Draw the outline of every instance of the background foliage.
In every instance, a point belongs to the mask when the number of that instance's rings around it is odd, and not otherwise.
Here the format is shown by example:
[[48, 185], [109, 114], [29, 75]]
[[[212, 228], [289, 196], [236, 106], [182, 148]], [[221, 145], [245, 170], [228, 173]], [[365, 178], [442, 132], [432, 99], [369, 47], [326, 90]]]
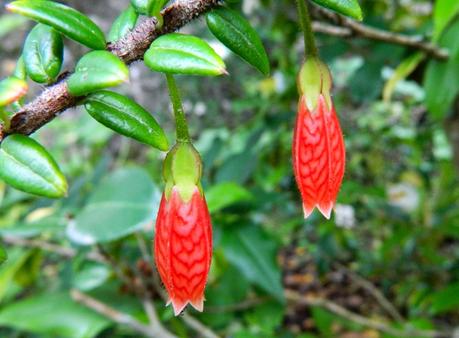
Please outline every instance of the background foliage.
[[[297, 25], [294, 1], [246, 0], [240, 6], [262, 38], [271, 63], [271, 75], [265, 77], [217, 44], [201, 19], [184, 29], [204, 38], [224, 57], [230, 76], [204, 80], [185, 76], [178, 77], [194, 140], [205, 165], [203, 183], [214, 225], [214, 254], [204, 313], [188, 312], [223, 337], [393, 337], [388, 334], [353, 322], [317, 306], [303, 306], [287, 297], [285, 291], [324, 298], [365, 317], [382, 321], [402, 330], [451, 330], [459, 325], [459, 206], [458, 163], [454, 162], [455, 119], [459, 114], [453, 104], [458, 92], [459, 46], [457, 36], [459, 25], [455, 0], [361, 1], [365, 24], [393, 31], [426, 36], [449, 50], [450, 58], [445, 63], [400, 46], [356, 37], [346, 39], [318, 33], [318, 45], [334, 76], [334, 99], [346, 139], [347, 169], [337, 208], [331, 222], [316, 214], [304, 221], [291, 167], [291, 141], [297, 101], [295, 77], [302, 60], [302, 38]], [[181, 338], [198, 336], [180, 318], [174, 318], [155, 290], [149, 263], [139, 248], [146, 244], [150, 254], [155, 216], [162, 188], [161, 171], [162, 159], [158, 151], [121, 136], [99, 124], [80, 108], [62, 115], [33, 136], [51, 152], [69, 181], [69, 197], [57, 201], [34, 197], [0, 184], [0, 233], [9, 259], [0, 267], [0, 337], [136, 337], [136, 333], [101, 316], [72, 300], [69, 290], [78, 289], [142, 321], [148, 320], [134, 289], [140, 275], [150, 285], [161, 321]], [[148, 71], [142, 63], [132, 65], [130, 83], [117, 88], [150, 110], [172, 138], [173, 125], [163, 77]], [[0, 16], [1, 77], [11, 74], [31, 22], [9, 13]], [[67, 2], [90, 16], [107, 32], [111, 22], [128, 1]], [[66, 42], [64, 68], [71, 69], [86, 49]], [[375, 299], [378, 289], [392, 305], [388, 307]], [[388, 81], [397, 73], [401, 81]], [[408, 76], [402, 76], [406, 67], [411, 69]]]

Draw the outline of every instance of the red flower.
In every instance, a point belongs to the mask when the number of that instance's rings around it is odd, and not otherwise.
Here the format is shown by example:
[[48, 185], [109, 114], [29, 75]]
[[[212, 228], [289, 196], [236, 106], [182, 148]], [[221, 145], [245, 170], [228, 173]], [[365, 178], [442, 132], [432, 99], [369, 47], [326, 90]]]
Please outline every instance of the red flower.
[[173, 186], [168, 199], [164, 193], [161, 201], [156, 221], [156, 231], [154, 243], [155, 247], [155, 262], [162, 280], [169, 296], [168, 304], [172, 303], [175, 315], [179, 315], [189, 302], [198, 311], [203, 311], [204, 293], [211, 261], [212, 251], [212, 232], [210, 216], [204, 196], [196, 185], [192, 192], [191, 199], [186, 202], [182, 199], [178, 188]]
[[322, 92], [318, 96], [314, 111], [309, 111], [305, 92], [300, 98], [293, 142], [293, 164], [296, 181], [302, 197], [305, 218], [309, 216], [315, 207], [329, 220], [343, 178], [345, 166], [345, 150], [343, 137], [339, 122], [332, 102], [329, 99], [329, 105]]

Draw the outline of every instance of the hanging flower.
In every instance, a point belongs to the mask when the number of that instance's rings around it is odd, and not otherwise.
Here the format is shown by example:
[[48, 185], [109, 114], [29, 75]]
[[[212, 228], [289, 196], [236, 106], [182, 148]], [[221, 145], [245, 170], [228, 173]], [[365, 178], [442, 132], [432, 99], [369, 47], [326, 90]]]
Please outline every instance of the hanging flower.
[[334, 205], [343, 179], [345, 164], [345, 150], [343, 136], [330, 94], [331, 84], [331, 76], [327, 66], [314, 57], [307, 60], [301, 69], [298, 79], [298, 84], [300, 96], [292, 149], [294, 174], [302, 199], [305, 218], [309, 216], [315, 207], [329, 220]]
[[156, 221], [156, 228], [154, 244], [155, 261], [159, 274], [169, 296], [168, 304], [172, 304], [176, 316], [190, 303], [198, 311], [203, 311], [204, 292], [210, 267], [212, 252], [212, 232], [210, 216], [205, 199], [199, 181], [201, 173], [201, 164], [199, 156], [191, 144], [179, 144], [166, 157], [164, 170], [166, 181], [166, 189], [162, 197]]

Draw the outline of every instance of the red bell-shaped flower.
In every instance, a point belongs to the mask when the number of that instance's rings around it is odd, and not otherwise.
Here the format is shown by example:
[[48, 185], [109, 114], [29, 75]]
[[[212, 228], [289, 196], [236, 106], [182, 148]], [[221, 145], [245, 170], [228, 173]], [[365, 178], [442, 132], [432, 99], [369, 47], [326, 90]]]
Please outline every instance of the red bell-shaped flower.
[[197, 186], [189, 202], [184, 202], [176, 188], [172, 188], [171, 194], [168, 200], [163, 194], [156, 223], [155, 246], [155, 260], [161, 279], [164, 284], [170, 299], [168, 303], [172, 303], [175, 315], [179, 314], [189, 302], [197, 311], [203, 311], [204, 291], [211, 262], [212, 248], [212, 233], [210, 217], [205, 199]]
[[331, 78], [327, 66], [317, 59], [313, 58], [306, 62], [301, 71], [298, 79], [301, 96], [299, 102], [292, 149], [293, 157], [293, 165], [296, 181], [301, 194], [305, 218], [309, 216], [315, 207], [329, 220], [334, 205], [343, 179], [345, 164], [345, 149], [343, 137], [339, 122], [329, 93], [331, 85]]
[[169, 296], [168, 304], [172, 304], [176, 316], [190, 303], [198, 311], [203, 311], [204, 292], [210, 267], [212, 252], [212, 232], [210, 216], [204, 196], [200, 188], [201, 162], [198, 154], [191, 144], [178, 144], [168, 155], [165, 161], [164, 175], [166, 179], [166, 188], [161, 201], [157, 217], [154, 244], [155, 262], [160, 276]]

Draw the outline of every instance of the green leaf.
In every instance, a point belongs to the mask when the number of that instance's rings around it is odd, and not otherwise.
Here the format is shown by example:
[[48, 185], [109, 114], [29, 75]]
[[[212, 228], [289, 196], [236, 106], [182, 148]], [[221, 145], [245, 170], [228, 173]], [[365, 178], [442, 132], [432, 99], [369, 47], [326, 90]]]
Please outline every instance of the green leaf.
[[25, 251], [21, 249], [17, 248], [13, 248], [9, 251], [8, 260], [0, 267], [0, 303], [8, 293], [10, 287], [14, 284], [14, 278], [21, 268], [26, 262], [32, 253], [32, 250]]
[[74, 9], [65, 5], [53, 1], [45, 0], [20, 0], [9, 3], [6, 7], [9, 11], [23, 15], [39, 22], [50, 26], [54, 28], [70, 38], [92, 49], [105, 49], [106, 45], [104, 34], [97, 25], [86, 16]]
[[235, 183], [231, 182], [225, 182], [216, 185], [212, 185], [206, 192], [206, 198], [209, 210], [212, 213], [218, 211], [236, 203], [249, 201], [253, 199], [253, 195], [247, 190], [241, 186]]
[[392, 95], [395, 89], [397, 84], [402, 80], [409, 76], [425, 58], [426, 56], [424, 53], [418, 52], [412, 55], [401, 62], [385, 85], [383, 91], [383, 98], [386, 102], [390, 101]]
[[433, 36], [433, 40], [436, 41], [440, 38], [442, 32], [452, 20], [459, 12], [459, 1], [453, 0], [436, 0], [434, 7], [433, 19], [434, 25]]
[[118, 85], [128, 80], [129, 74], [128, 68], [119, 58], [107, 51], [93, 51], [83, 56], [79, 61], [76, 66], [75, 72], [70, 76], [67, 82], [70, 95], [79, 96], [88, 94], [95, 91], [109, 87]]
[[20, 190], [34, 194], [51, 198], [59, 198], [65, 196], [67, 192], [67, 183], [65, 178], [58, 166], [46, 149], [33, 139], [23, 135], [16, 134], [8, 137], [1, 143], [0, 152], [0, 178], [10, 185]]
[[129, 32], [134, 28], [138, 18], [138, 14], [137, 13], [132, 5], [131, 5], [119, 15], [113, 23], [108, 36], [109, 41], [113, 42], [118, 40]]
[[447, 312], [451, 310], [456, 309], [459, 305], [459, 283], [455, 283], [457, 284], [452, 284], [441, 290], [436, 292], [432, 296], [432, 302], [431, 311], [436, 315]]
[[8, 77], [0, 82], [0, 107], [8, 105], [16, 101], [26, 94], [28, 87], [27, 83], [23, 80], [15, 77]]
[[280, 301], [284, 300], [283, 288], [281, 282], [281, 275], [280, 270], [276, 263], [276, 245], [274, 241], [266, 236], [260, 228], [255, 226], [244, 226], [237, 229], [232, 228], [225, 231], [223, 235], [222, 244], [226, 259], [236, 266], [246, 278], [266, 291]]
[[51, 27], [41, 24], [37, 24], [32, 30], [27, 37], [23, 50], [23, 59], [27, 73], [32, 80], [39, 83], [49, 83], [57, 77], [61, 68], [63, 56], [63, 44], [61, 34]]
[[224, 62], [208, 44], [199, 38], [193, 36], [176, 33], [171, 33], [160, 37], [154, 41], [146, 53], [144, 57], [145, 64], [150, 68], [155, 71], [173, 74], [201, 75], [212, 76], [220, 75], [226, 73]]
[[110, 276], [111, 272], [107, 265], [100, 264], [96, 263], [87, 263], [81, 272], [80, 270], [75, 276], [72, 284], [76, 288], [83, 291], [88, 291], [96, 288], [102, 285], [107, 281]]
[[141, 106], [132, 100], [120, 94], [108, 91], [101, 91], [90, 95], [84, 100], [85, 107], [89, 114], [98, 121], [109, 128], [121, 134], [132, 138], [141, 142], [152, 146], [164, 151], [169, 147], [165, 133], [150, 113]]
[[151, 222], [159, 203], [160, 193], [153, 184], [152, 180], [142, 168], [135, 168], [122, 169], [115, 172], [105, 178], [99, 186], [95, 189], [86, 205], [81, 212], [77, 214], [75, 222], [70, 224], [67, 229], [67, 234], [72, 241], [85, 245], [101, 242], [105, 242], [115, 240], [140, 230], [147, 224]]
[[0, 325], [37, 334], [46, 335], [47, 337], [78, 338], [88, 338], [95, 337], [97, 334], [110, 325], [110, 321], [84, 306], [73, 301], [67, 293], [57, 292], [38, 295], [35, 295], [13, 303], [3, 307], [0, 313]]
[[337, 12], [340, 14], [353, 18], [360, 21], [363, 19], [362, 12], [358, 0], [311, 0], [319, 5]]
[[263, 74], [268, 75], [270, 70], [269, 60], [260, 38], [255, 30], [246, 19], [237, 12], [228, 8], [220, 7], [209, 12], [206, 17], [208, 27], [215, 37], [231, 50], [257, 69]]
[[459, 36], [459, 20], [457, 20], [446, 29], [439, 40], [439, 45], [449, 49], [449, 57], [447, 61], [442, 61], [431, 59], [428, 63], [424, 79], [424, 88], [426, 95], [425, 99], [427, 107], [434, 117], [439, 119], [443, 118], [450, 109], [453, 102], [456, 96], [459, 92], [459, 81], [457, 81], [457, 74], [459, 74], [459, 39], [456, 38]]
[[8, 258], [7, 252], [4, 248], [4, 247], [0, 245], [0, 265], [2, 265]]

